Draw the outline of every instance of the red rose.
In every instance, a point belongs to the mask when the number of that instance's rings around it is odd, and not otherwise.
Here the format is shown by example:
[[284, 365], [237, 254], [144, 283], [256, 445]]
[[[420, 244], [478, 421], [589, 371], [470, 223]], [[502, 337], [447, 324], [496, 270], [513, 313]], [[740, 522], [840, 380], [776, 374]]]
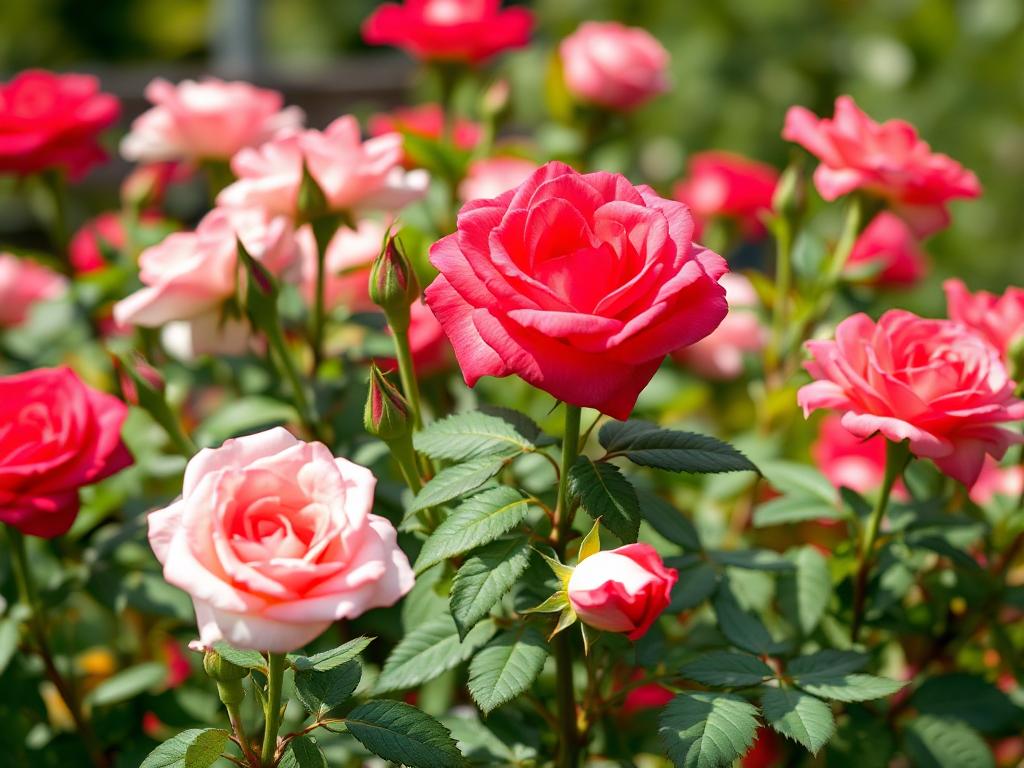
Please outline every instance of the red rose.
[[572, 405], [592, 407], [621, 420], [627, 418], [639, 394], [653, 376], [666, 354], [703, 338], [717, 327], [727, 312], [725, 292], [718, 280], [728, 270], [723, 258], [692, 242], [693, 222], [686, 205], [658, 197], [649, 187], [635, 187], [620, 175], [601, 172], [583, 175], [560, 163], [548, 163], [515, 189], [492, 199], [473, 200], [461, 209], [456, 231], [431, 247], [430, 260], [441, 273], [426, 292], [426, 300], [451, 340], [468, 386], [483, 376], [516, 376]]
[[57, 167], [65, 169], [73, 178], [81, 177], [92, 166], [105, 160], [106, 154], [97, 142], [97, 135], [117, 119], [121, 107], [114, 96], [99, 92], [99, 81], [92, 76], [75, 74], [59, 75], [41, 70], [30, 70], [21, 73], [7, 83], [0, 86], [0, 172], [11, 172], [23, 175]]
[[765, 232], [761, 216], [772, 211], [772, 200], [780, 174], [771, 166], [727, 152], [709, 151], [693, 155], [689, 162], [689, 173], [674, 189], [674, 197], [689, 206], [699, 226], [704, 226], [711, 218], [722, 216], [737, 220], [744, 234], [749, 237], [759, 237]]
[[0, 488], [0, 521], [14, 526], [24, 533], [49, 538], [62, 534], [71, 527], [79, 508], [78, 488], [103, 479], [129, 466], [133, 459], [119, 436], [128, 408], [118, 399], [88, 387], [68, 367], [42, 369], [0, 378]]
[[368, 44], [397, 46], [420, 59], [461, 60], [475, 62], [485, 59], [505, 49], [527, 45], [532, 25], [532, 14], [524, 8], [500, 9], [500, 0], [406, 0], [404, 4], [385, 3], [378, 7], [364, 23], [362, 30], [364, 39]]
[[[445, 117], [441, 106], [435, 102], [416, 106], [396, 109], [389, 113], [379, 113], [371, 116], [368, 125], [370, 134], [375, 137], [396, 132], [435, 141], [439, 141], [445, 138]], [[479, 143], [482, 130], [479, 124], [464, 118], [455, 118], [452, 128], [451, 142], [459, 150], [470, 151]], [[404, 163], [407, 167], [415, 167], [416, 164], [407, 151]]]
[[[849, 279], [875, 285], [895, 287], [908, 287], [922, 279], [927, 271], [928, 263], [926, 256], [909, 225], [901, 218], [884, 210], [874, 218], [861, 234], [854, 245], [846, 264], [846, 274]], [[857, 273], [870, 266], [878, 270], [868, 278], [861, 278]]]

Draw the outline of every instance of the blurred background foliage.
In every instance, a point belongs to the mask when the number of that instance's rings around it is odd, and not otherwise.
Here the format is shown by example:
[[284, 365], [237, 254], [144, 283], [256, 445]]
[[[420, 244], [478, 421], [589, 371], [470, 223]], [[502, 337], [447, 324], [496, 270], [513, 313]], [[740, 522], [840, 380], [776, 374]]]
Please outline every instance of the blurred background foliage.
[[[979, 175], [986, 193], [980, 200], [954, 205], [954, 225], [927, 243], [936, 267], [925, 288], [897, 302], [922, 312], [941, 312], [940, 280], [951, 274], [963, 275], [972, 286], [1000, 290], [1010, 283], [1024, 283], [1024, 216], [1019, 215], [1024, 159], [1024, 4], [1019, 0], [770, 0], [532, 0], [538, 21], [534, 47], [505, 56], [496, 66], [513, 82], [514, 127], [530, 133], [548, 117], [545, 81], [551, 77], [551, 54], [557, 43], [583, 19], [616, 19], [650, 29], [672, 52], [673, 91], [630, 116], [620, 141], [607, 143], [600, 164], [625, 171], [666, 191], [683, 172], [689, 152], [712, 147], [728, 149], [784, 166], [794, 150], [779, 138], [786, 107], [798, 103], [828, 115], [835, 95], [848, 92], [876, 119], [902, 117], [914, 123], [934, 148], [952, 155]], [[127, 99], [122, 128], [143, 105], [139, 98], [143, 84], [156, 73], [174, 78], [210, 72], [270, 83], [307, 108], [315, 125], [345, 110], [365, 112], [397, 101], [404, 89], [421, 87], [401, 54], [363, 45], [358, 26], [376, 3], [369, 0], [36, 0], [0, 4], [0, 69], [6, 75], [31, 66], [98, 72], [106, 88]], [[537, 134], [542, 154], [558, 153], [560, 129], [550, 122]], [[97, 196], [116, 185], [116, 176], [100, 180]]]

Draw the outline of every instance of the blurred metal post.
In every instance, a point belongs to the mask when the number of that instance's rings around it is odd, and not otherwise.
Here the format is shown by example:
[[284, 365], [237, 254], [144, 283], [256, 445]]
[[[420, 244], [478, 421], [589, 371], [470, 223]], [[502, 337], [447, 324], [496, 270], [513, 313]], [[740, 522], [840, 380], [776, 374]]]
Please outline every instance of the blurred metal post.
[[249, 80], [256, 78], [262, 69], [262, 0], [215, 0], [212, 18], [211, 42], [213, 69], [218, 73]]

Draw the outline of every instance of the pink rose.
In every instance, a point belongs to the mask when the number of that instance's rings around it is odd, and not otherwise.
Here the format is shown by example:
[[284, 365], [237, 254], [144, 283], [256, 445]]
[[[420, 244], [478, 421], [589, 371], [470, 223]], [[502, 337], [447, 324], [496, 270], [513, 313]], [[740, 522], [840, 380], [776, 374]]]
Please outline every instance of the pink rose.
[[815, 464], [836, 488], [846, 487], [863, 494], [871, 492], [881, 487], [884, 477], [886, 454], [885, 440], [880, 434], [864, 438], [853, 434], [844, 427], [840, 416], [831, 414], [822, 421], [818, 438], [811, 448], [811, 455]]
[[525, 159], [513, 157], [481, 158], [470, 163], [466, 176], [458, 188], [459, 198], [464, 202], [477, 199], [491, 199], [520, 185], [536, 171], [538, 167], [536, 163]]
[[879, 432], [892, 442], [908, 441], [913, 455], [934, 460], [941, 471], [970, 487], [977, 479], [987, 453], [1000, 460], [1010, 445], [1021, 442], [1021, 436], [1000, 425], [1024, 418], [1024, 402], [1014, 398], [1013, 387], [999, 354], [981, 335], [951, 320], [925, 319], [899, 309], [886, 312], [877, 323], [863, 314], [852, 315], [837, 326], [835, 341], [815, 340], [806, 345], [813, 359], [805, 365], [815, 381], [801, 388], [797, 398], [806, 415], [821, 407], [842, 411], [842, 426], [858, 437], [867, 438]]
[[26, 534], [50, 538], [63, 534], [72, 526], [79, 509], [79, 488], [99, 481], [129, 466], [134, 460], [119, 436], [128, 411], [124, 403], [83, 383], [68, 367], [40, 369], [0, 378], [0, 503], [0, 521], [13, 526]]
[[119, 324], [156, 327], [178, 320], [197, 321], [219, 316], [223, 303], [236, 294], [238, 274], [237, 240], [241, 241], [249, 253], [278, 276], [292, 269], [297, 260], [298, 252], [290, 222], [285, 217], [269, 217], [259, 210], [236, 210], [217, 208], [202, 219], [194, 232], [172, 233], [160, 243], [145, 250], [139, 258], [140, 278], [145, 287], [114, 305], [114, 317]]
[[73, 178], [80, 178], [93, 166], [106, 160], [107, 156], [98, 141], [98, 135], [117, 120], [120, 112], [119, 102], [114, 96], [100, 92], [98, 79], [89, 75], [71, 74], [58, 75], [44, 70], [29, 70], [21, 73], [5, 84], [0, 84], [0, 171], [25, 175], [53, 168], [65, 169]]
[[666, 354], [707, 336], [722, 320], [728, 310], [719, 278], [728, 270], [723, 258], [692, 242], [693, 221], [685, 205], [658, 197], [649, 187], [635, 187], [620, 175], [601, 172], [584, 175], [561, 163], [548, 163], [517, 188], [491, 200], [474, 200], [461, 208], [456, 232], [433, 245], [429, 257], [441, 274], [426, 290], [426, 300], [450, 339], [469, 387], [482, 376], [516, 376], [572, 405], [592, 407], [619, 419], [627, 418], [639, 394], [653, 376]]
[[239, 208], [261, 208], [270, 213], [297, 218], [303, 162], [323, 192], [330, 210], [338, 212], [359, 208], [397, 209], [422, 196], [426, 190], [428, 176], [422, 171], [405, 172], [401, 166], [403, 156], [401, 135], [393, 132], [362, 142], [357, 121], [351, 116], [343, 116], [330, 124], [324, 131], [308, 130], [286, 132], [256, 148], [241, 149], [232, 159], [231, 166], [238, 180], [222, 190], [217, 199], [218, 205]]
[[857, 239], [846, 263], [847, 276], [856, 281], [858, 272], [873, 266], [877, 271], [863, 281], [871, 284], [886, 286], [911, 286], [923, 278], [927, 270], [927, 258], [912, 230], [903, 219], [884, 210], [873, 219]]
[[737, 273], [726, 273], [719, 282], [725, 289], [730, 311], [722, 322], [712, 333], [688, 347], [671, 353], [675, 360], [700, 375], [713, 380], [730, 380], [740, 376], [744, 369], [744, 353], [759, 351], [764, 345], [765, 333], [756, 310], [760, 303], [755, 290], [747, 278]]
[[299, 441], [281, 427], [227, 441], [219, 448], [202, 450], [187, 464], [181, 499], [149, 515], [149, 540], [169, 582], [191, 594], [203, 645], [223, 639], [235, 647], [275, 652], [295, 651], [318, 636], [336, 620], [357, 617], [372, 608], [392, 605], [412, 588], [414, 578], [408, 560], [396, 544], [396, 529], [384, 518], [371, 513], [376, 479], [368, 469], [332, 455], [324, 445]]
[[982, 191], [976, 176], [946, 155], [932, 152], [928, 144], [919, 138], [915, 128], [903, 120], [892, 120], [879, 124], [863, 113], [848, 95], [836, 99], [834, 118], [818, 118], [804, 107], [790, 107], [786, 117], [783, 138], [800, 144], [821, 161], [814, 174], [814, 182], [822, 197], [830, 201], [858, 189], [866, 190], [891, 202], [899, 213], [906, 218], [920, 237], [946, 227], [949, 217], [946, 206], [951, 199], [978, 197]]
[[699, 227], [703, 228], [711, 219], [722, 216], [736, 220], [745, 236], [753, 238], [763, 236], [765, 229], [761, 218], [772, 211], [772, 202], [779, 175], [774, 167], [729, 152], [708, 151], [694, 154], [690, 159], [688, 175], [675, 186], [673, 196], [689, 207]]
[[214, 78], [206, 78], [200, 82], [185, 80], [176, 85], [158, 77], [146, 87], [145, 96], [154, 106], [134, 120], [130, 131], [121, 142], [121, 154], [132, 162], [228, 160], [242, 148], [256, 146], [272, 138], [283, 130], [300, 128], [304, 119], [303, 111], [295, 106], [282, 109], [283, 98], [279, 92], [260, 88], [244, 82], [227, 82]]
[[382, 3], [364, 22], [362, 32], [364, 40], [371, 45], [387, 45], [399, 47], [417, 58], [427, 60], [455, 60], [479, 62], [507, 49], [522, 47], [528, 43], [533, 21], [532, 14], [525, 8], [517, 7], [501, 10], [499, 0], [405, 0], [404, 4]]
[[1024, 491], [1024, 468], [1017, 464], [1006, 467], [1000, 465], [994, 459], [987, 459], [977, 480], [970, 490], [970, 498], [974, 503], [982, 506], [986, 505], [998, 496], [1002, 496], [1017, 500]]
[[64, 294], [67, 289], [67, 282], [63, 276], [29, 259], [23, 259], [9, 253], [0, 253], [0, 328], [14, 327], [22, 324], [28, 319], [32, 306], [38, 302], [55, 299]]
[[625, 26], [617, 22], [599, 22], [589, 21], [581, 24], [576, 31], [562, 41], [559, 48], [566, 84], [570, 92], [579, 100], [618, 110], [630, 110], [669, 88], [667, 72], [670, 57], [665, 48], [648, 32], [641, 28]]
[[570, 604], [582, 622], [590, 626], [604, 631], [624, 633], [633, 641], [642, 637], [669, 604], [672, 589], [679, 577], [676, 569], [666, 568], [660, 556], [650, 545], [638, 543], [596, 553], [581, 561], [574, 569], [567, 588]]
[[[445, 116], [441, 106], [435, 102], [421, 105], [396, 109], [389, 113], [378, 113], [369, 118], [369, 130], [371, 135], [375, 137], [395, 132], [414, 136], [438, 142], [444, 138]], [[456, 118], [452, 127], [451, 142], [457, 149], [468, 152], [478, 144], [481, 134], [481, 128], [479, 124], [463, 118]], [[415, 163], [408, 156], [407, 150], [403, 164], [407, 167], [415, 167]]]
[[1007, 358], [1013, 344], [1024, 335], [1024, 289], [1012, 286], [1008, 287], [1003, 294], [998, 296], [986, 291], [979, 291], [972, 294], [961, 280], [951, 279], [943, 284], [946, 296], [948, 316], [980, 333]]

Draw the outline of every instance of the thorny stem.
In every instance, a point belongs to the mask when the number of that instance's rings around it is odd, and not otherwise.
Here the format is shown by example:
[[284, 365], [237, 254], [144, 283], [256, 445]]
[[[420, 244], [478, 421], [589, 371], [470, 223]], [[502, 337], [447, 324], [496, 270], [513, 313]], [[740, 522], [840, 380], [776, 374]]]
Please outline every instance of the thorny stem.
[[261, 765], [265, 768], [272, 768], [275, 762], [279, 727], [280, 729], [283, 674], [286, 666], [286, 655], [279, 653], [269, 653], [269, 666], [267, 680], [267, 700], [265, 714], [265, 725], [261, 756]]

